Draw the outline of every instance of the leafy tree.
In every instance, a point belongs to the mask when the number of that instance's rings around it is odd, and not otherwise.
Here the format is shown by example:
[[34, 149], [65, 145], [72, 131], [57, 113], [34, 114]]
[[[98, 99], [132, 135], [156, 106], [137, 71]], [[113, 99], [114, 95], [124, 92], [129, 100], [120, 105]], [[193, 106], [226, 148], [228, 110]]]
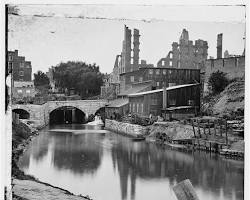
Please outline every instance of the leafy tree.
[[46, 74], [41, 71], [36, 72], [38, 73], [34, 73], [34, 84], [36, 87], [41, 86], [49, 86], [49, 82], [50, 83], [49, 79]]
[[223, 72], [218, 70], [218, 71], [213, 72], [210, 76], [208, 81], [208, 85], [210, 90], [212, 93], [213, 94], [217, 94], [223, 91], [225, 88], [229, 83], [229, 81], [226, 75], [227, 74]]
[[54, 68], [53, 75], [57, 87], [64, 91], [67, 90], [74, 89], [82, 98], [86, 98], [97, 95], [100, 93], [100, 88], [102, 84], [103, 74], [99, 72], [99, 67], [94, 64], [87, 64], [84, 62], [78, 62], [70, 61], [66, 63], [61, 63]]

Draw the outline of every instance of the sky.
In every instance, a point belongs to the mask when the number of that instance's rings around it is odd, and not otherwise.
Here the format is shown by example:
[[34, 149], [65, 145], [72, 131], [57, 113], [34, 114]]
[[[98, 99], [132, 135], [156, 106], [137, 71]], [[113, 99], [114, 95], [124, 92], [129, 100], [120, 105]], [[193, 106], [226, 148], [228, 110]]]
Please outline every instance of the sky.
[[241, 55], [244, 49], [245, 21], [245, 6], [168, 6], [104, 5], [18, 5], [19, 12], [19, 16], [13, 15], [9, 15], [8, 20], [8, 50], [18, 49], [21, 56], [25, 56], [27, 60], [31, 61], [34, 73], [40, 70], [46, 72], [50, 66], [55, 66], [61, 62], [74, 61], [83, 61], [87, 63], [95, 63], [100, 67], [100, 71], [104, 73], [108, 73], [112, 72], [116, 55], [121, 53], [124, 27], [126, 24], [130, 29], [137, 28], [140, 32], [140, 59], [145, 59], [147, 62], [155, 65], [161, 58], [166, 56], [171, 49], [171, 44], [179, 40], [183, 27], [189, 31], [189, 39], [192, 40], [202, 39], [208, 41], [208, 56], [216, 57], [216, 41], [218, 33], [223, 33], [223, 51], [228, 50], [230, 54]]

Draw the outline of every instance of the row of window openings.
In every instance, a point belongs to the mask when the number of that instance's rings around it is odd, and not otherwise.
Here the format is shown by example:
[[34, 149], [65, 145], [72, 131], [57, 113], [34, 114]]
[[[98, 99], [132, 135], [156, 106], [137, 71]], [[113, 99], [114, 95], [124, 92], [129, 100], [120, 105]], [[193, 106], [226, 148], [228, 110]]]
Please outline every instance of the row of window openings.
[[[161, 62], [162, 66], [165, 66], [166, 61], [164, 60], [162, 60], [162, 64]], [[172, 67], [173, 66], [173, 62], [171, 61], [169, 61], [169, 66]]]
[[[130, 76], [130, 81], [132, 82], [136, 81], [135, 80], [134, 76]], [[158, 70], [160, 69], [156, 70], [155, 74], [156, 72], [156, 75], [160, 75], [160, 70]], [[151, 74], [151, 76], [154, 72], [153, 68], [152, 70], [149, 70], [149, 74]], [[139, 82], [142, 82], [143, 81], [143, 77], [139, 77]], [[163, 70], [162, 73], [164, 75], [166, 75], [167, 72], [165, 71], [167, 70]], [[172, 75], [172, 71], [171, 70], [168, 71], [170, 75], [171, 73]]]
[[130, 105], [130, 112], [135, 112], [139, 113], [139, 112], [143, 113], [143, 103], [139, 104], [140, 103], [135, 104], [137, 103], [132, 103], [128, 104]]
[[[23, 93], [23, 90], [17, 90], [17, 93]], [[26, 93], [30, 94], [32, 92], [30, 90], [26, 90]]]
[[[20, 69], [21, 68], [24, 68], [25, 66], [25, 64], [23, 62], [19, 64]], [[11, 69], [13, 67], [13, 63], [11, 62], [8, 63], [8, 64]], [[27, 69], [28, 68], [31, 66], [27, 65]]]
[[[154, 70], [156, 75], [160, 75], [162, 70], [162, 73], [164, 75], [168, 74], [167, 73], [167, 70], [166, 69], [160, 70], [161, 69], [150, 69], [149, 72], [150, 75], [153, 75], [154, 74]], [[168, 70], [168, 73], [171, 74], [172, 74], [172, 70]]]

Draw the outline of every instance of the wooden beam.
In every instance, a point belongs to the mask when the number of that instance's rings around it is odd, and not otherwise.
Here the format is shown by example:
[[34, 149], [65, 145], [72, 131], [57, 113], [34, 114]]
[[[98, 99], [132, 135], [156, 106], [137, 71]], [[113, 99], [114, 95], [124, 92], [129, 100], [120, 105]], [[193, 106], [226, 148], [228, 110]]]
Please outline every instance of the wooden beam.
[[173, 187], [173, 190], [178, 200], [199, 200], [197, 195], [192, 184], [189, 179], [187, 179], [179, 183]]

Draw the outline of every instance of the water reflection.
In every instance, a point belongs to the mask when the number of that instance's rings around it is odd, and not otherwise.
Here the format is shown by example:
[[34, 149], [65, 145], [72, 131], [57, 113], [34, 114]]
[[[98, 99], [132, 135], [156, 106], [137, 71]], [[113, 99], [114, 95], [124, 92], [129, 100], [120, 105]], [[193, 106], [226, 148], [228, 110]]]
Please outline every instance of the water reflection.
[[100, 165], [103, 152], [101, 146], [96, 145], [96, 140], [99, 140], [99, 135], [94, 134], [89, 137], [90, 135], [86, 134], [82, 135], [63, 134], [52, 134], [52, 141], [54, 146], [53, 151], [53, 165], [59, 169], [68, 169], [75, 173], [93, 173], [97, 170]]
[[126, 140], [120, 140], [120, 143], [112, 149], [112, 157], [114, 162], [114, 166], [117, 166], [120, 175], [122, 194], [122, 199], [126, 199], [127, 195], [127, 181], [129, 176], [131, 179], [131, 195], [133, 200], [136, 184], [136, 179], [137, 177], [145, 179], [162, 178], [168, 178], [170, 183], [172, 186], [176, 183], [188, 178], [190, 179], [194, 186], [203, 188], [208, 191], [213, 191], [216, 196], [220, 196], [220, 187], [223, 193], [230, 197], [234, 192], [237, 199], [243, 199], [243, 195], [242, 191], [243, 187], [243, 162], [235, 161], [234, 165], [228, 160], [223, 159], [217, 155], [213, 155], [199, 152], [185, 152], [177, 151], [150, 143], [131, 143], [128, 145]]
[[[211, 198], [226, 200], [237, 199], [243, 199], [243, 190], [244, 166], [242, 161], [235, 161], [227, 160], [219, 156], [204, 153], [196, 152], [177, 151], [172, 149], [145, 142], [134, 142], [130, 139], [116, 134], [110, 133], [73, 134], [73, 133], [48, 132], [49, 129], [44, 129], [37, 138], [33, 140], [29, 148], [25, 153], [20, 162], [20, 166], [26, 172], [39, 177], [52, 184], [58, 184], [46, 174], [47, 172], [53, 174], [62, 172], [67, 180], [59, 182], [64, 188], [76, 193], [89, 194], [87, 193], [93, 191], [93, 195], [97, 195], [95, 199], [119, 199], [152, 199], [152, 194], [158, 199], [175, 199], [171, 193], [171, 189], [174, 184], [188, 178], [191, 180], [201, 199], [213, 199]], [[80, 125], [59, 126], [60, 129], [73, 129], [92, 128]], [[38, 169], [49, 170], [44, 174], [39, 174]], [[120, 188], [120, 192], [115, 189], [117, 185], [117, 180]], [[107, 193], [112, 193], [112, 196], [106, 197]], [[91, 174], [96, 176], [88, 178]], [[110, 190], [110, 186], [114, 187]]]

